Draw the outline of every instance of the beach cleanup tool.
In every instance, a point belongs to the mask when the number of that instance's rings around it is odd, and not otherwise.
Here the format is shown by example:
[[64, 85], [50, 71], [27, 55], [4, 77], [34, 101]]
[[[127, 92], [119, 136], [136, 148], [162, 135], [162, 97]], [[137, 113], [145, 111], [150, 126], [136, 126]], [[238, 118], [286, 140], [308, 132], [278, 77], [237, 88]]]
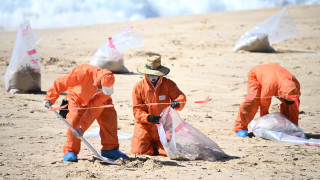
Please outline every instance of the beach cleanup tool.
[[[119, 163], [114, 162], [115, 160], [104, 157], [99, 154], [89, 143], [85, 140], [83, 136], [79, 135], [79, 139], [83, 142], [85, 143], [85, 144], [100, 160], [109, 164], [120, 165]], [[59, 119], [63, 121], [74, 134], [77, 133], [78, 135], [78, 133], [66, 120], [66, 119], [61, 116], [57, 111], [53, 111]], [[52, 106], [50, 106], [49, 109], [52, 109]]]
[[299, 127], [290, 121], [283, 115], [280, 113], [271, 113], [256, 119], [258, 120], [253, 120], [249, 123], [248, 128], [250, 133], [251, 131], [256, 137], [260, 137], [265, 139], [274, 140], [278, 141], [283, 142], [298, 144], [309, 146], [311, 146], [320, 147], [320, 140], [318, 140], [306, 139], [306, 136], [303, 130]]
[[271, 45], [275, 44], [282, 41], [295, 37], [298, 33], [295, 23], [289, 12], [286, 8], [282, 8], [284, 9], [262, 22], [243, 34], [237, 42], [233, 50], [233, 51], [244, 50], [254, 52], [273, 52], [274, 50]]

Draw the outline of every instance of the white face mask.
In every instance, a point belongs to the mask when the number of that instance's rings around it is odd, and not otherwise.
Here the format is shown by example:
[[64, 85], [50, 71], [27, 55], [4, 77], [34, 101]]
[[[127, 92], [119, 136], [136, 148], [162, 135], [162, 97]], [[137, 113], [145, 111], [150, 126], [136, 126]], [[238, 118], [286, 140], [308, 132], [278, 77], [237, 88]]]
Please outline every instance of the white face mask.
[[148, 75], [150, 74], [147, 75], [150, 81], [154, 83], [155, 82], [158, 80], [159, 76], [153, 75]]
[[114, 91], [114, 90], [113, 86], [109, 86], [109, 87], [102, 86], [102, 92], [107, 95], [112, 95]]

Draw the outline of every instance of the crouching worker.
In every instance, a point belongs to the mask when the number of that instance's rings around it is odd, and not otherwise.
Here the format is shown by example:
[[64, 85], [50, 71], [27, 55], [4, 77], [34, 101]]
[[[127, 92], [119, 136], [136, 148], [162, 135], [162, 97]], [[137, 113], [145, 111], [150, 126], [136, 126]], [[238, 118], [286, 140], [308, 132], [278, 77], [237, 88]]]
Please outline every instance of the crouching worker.
[[166, 156], [166, 153], [160, 141], [156, 124], [159, 124], [160, 115], [163, 110], [170, 105], [178, 110], [182, 110], [186, 101], [186, 97], [183, 92], [181, 92], [175, 83], [170, 79], [163, 77], [169, 73], [170, 69], [161, 65], [161, 57], [159, 54], [149, 53], [147, 59], [147, 63], [139, 66], [137, 69], [138, 72], [145, 74], [145, 77], [135, 85], [132, 93], [133, 103], [133, 112], [135, 119], [134, 133], [133, 135], [131, 147], [131, 153], [134, 154], [161, 155]]
[[248, 137], [247, 125], [253, 120], [258, 109], [260, 106], [260, 117], [269, 114], [269, 109], [271, 102], [272, 95], [276, 97], [281, 101], [280, 109], [280, 113], [287, 117], [290, 121], [297, 125], [298, 125], [299, 107], [300, 102], [299, 98], [301, 94], [300, 91], [300, 85], [297, 79], [289, 72], [284, 68], [279, 65], [274, 63], [269, 64], [254, 66], [250, 71], [248, 76], [247, 95], [246, 99], [241, 104], [239, 108], [238, 115], [234, 125], [234, 130], [238, 136], [243, 137]]
[[[89, 128], [95, 119], [97, 120], [100, 127], [101, 144], [102, 146], [101, 155], [110, 159], [127, 158], [129, 157], [118, 150], [119, 146], [117, 132], [117, 115], [116, 111], [113, 107], [101, 108], [94, 108], [105, 105], [112, 105], [112, 100], [110, 96], [113, 94], [113, 86], [115, 79], [111, 71], [87, 64], [83, 64], [74, 68], [70, 74], [57, 78], [54, 82], [53, 86], [48, 90], [44, 102], [44, 106], [49, 108], [53, 104], [55, 103], [61, 93], [67, 91], [68, 103], [69, 111], [66, 120], [81, 136]], [[63, 149], [64, 156], [63, 157], [64, 161], [77, 161], [77, 156], [80, 151], [81, 140], [77, 138], [68, 127], [67, 134], [67, 139]]]

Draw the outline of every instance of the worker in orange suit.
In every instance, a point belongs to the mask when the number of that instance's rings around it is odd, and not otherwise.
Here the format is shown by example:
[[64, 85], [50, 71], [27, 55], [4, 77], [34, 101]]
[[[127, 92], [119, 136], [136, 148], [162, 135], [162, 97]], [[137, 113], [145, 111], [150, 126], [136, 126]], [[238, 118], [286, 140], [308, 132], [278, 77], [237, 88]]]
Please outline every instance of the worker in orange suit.
[[297, 79], [288, 71], [284, 68], [279, 65], [274, 63], [269, 63], [271, 64], [259, 65], [252, 68], [248, 76], [247, 95], [246, 99], [241, 104], [239, 108], [238, 115], [234, 125], [234, 130], [238, 136], [243, 137], [247, 137], [248, 135], [247, 126], [254, 118], [260, 106], [260, 117], [269, 114], [269, 109], [271, 102], [272, 95], [276, 97], [281, 101], [280, 109], [280, 113], [287, 117], [290, 121], [297, 125], [298, 125], [299, 107], [300, 102], [299, 98], [301, 94], [300, 91], [300, 85]]
[[[156, 124], [159, 124], [160, 115], [163, 110], [170, 105], [174, 109], [181, 110], [184, 108], [186, 101], [186, 97], [173, 81], [167, 78], [163, 77], [169, 73], [170, 69], [161, 65], [161, 55], [154, 53], [149, 53], [147, 59], [147, 63], [142, 65], [138, 66], [137, 71], [146, 75], [144, 79], [140, 80], [134, 87], [132, 94], [133, 102], [133, 112], [135, 119], [134, 133], [133, 135], [131, 147], [131, 153], [134, 154], [161, 155], [166, 156], [166, 153], [160, 141]], [[158, 103], [153, 105], [150, 103]]]
[[119, 146], [117, 132], [117, 115], [116, 111], [113, 107], [101, 108], [95, 108], [104, 105], [112, 105], [113, 83], [114, 85], [115, 79], [111, 71], [87, 64], [83, 64], [74, 68], [70, 74], [57, 78], [54, 82], [53, 86], [48, 90], [44, 103], [45, 107], [50, 108], [56, 101], [61, 93], [67, 91], [69, 113], [68, 111], [66, 120], [78, 133], [73, 133], [69, 128], [67, 131], [67, 139], [63, 149], [64, 157], [63, 155], [64, 161], [77, 161], [77, 155], [79, 154], [81, 141], [78, 135], [82, 136], [83, 133], [88, 129], [95, 119], [97, 119], [100, 129], [101, 143], [102, 147], [101, 151], [101, 155], [110, 159], [127, 158], [129, 157], [118, 150]]

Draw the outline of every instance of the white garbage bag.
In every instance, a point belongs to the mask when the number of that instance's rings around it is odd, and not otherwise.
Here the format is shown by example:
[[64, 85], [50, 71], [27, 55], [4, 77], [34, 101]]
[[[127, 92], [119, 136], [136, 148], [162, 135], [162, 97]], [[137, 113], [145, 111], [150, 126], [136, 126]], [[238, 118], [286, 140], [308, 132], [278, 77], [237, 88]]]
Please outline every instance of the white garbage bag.
[[26, 22], [20, 24], [18, 29], [17, 36], [12, 55], [10, 63], [5, 73], [4, 77], [6, 90], [12, 93], [17, 93], [34, 92], [41, 91], [41, 64], [38, 53], [36, 45], [40, 41], [40, 37], [33, 31], [30, 25], [29, 21], [24, 21]]
[[306, 137], [304, 131], [286, 118], [285, 116], [280, 113], [270, 113], [256, 120], [253, 120], [249, 123], [248, 128], [248, 133], [252, 132], [256, 137], [259, 137], [271, 140], [275, 140], [277, 141], [290, 143], [303, 144], [309, 146], [315, 146], [320, 147], [320, 140], [317, 140], [305, 139]]
[[283, 8], [283, 10], [264, 21], [257, 25], [255, 27], [243, 34], [237, 42], [233, 50], [234, 51], [243, 50], [255, 52], [267, 52], [274, 51], [271, 45], [297, 36], [298, 32], [295, 23], [293, 19], [286, 8]]
[[170, 159], [183, 160], [207, 160], [212, 161], [225, 159], [231, 156], [226, 155], [217, 144], [197, 129], [182, 119], [180, 117], [177, 111], [169, 106], [170, 107], [165, 108], [161, 114], [160, 124], [158, 126], [157, 124], [160, 140], [167, 154]]
[[100, 67], [104, 69], [108, 69], [114, 73], [127, 73], [128, 71], [124, 64], [123, 56], [120, 54], [127, 50], [134, 48], [139, 47], [143, 45], [143, 36], [137, 31], [132, 28], [134, 27], [129, 26], [112, 37], [110, 37], [108, 42], [98, 49], [96, 53], [93, 56], [90, 62], [91, 65], [94, 65]]

